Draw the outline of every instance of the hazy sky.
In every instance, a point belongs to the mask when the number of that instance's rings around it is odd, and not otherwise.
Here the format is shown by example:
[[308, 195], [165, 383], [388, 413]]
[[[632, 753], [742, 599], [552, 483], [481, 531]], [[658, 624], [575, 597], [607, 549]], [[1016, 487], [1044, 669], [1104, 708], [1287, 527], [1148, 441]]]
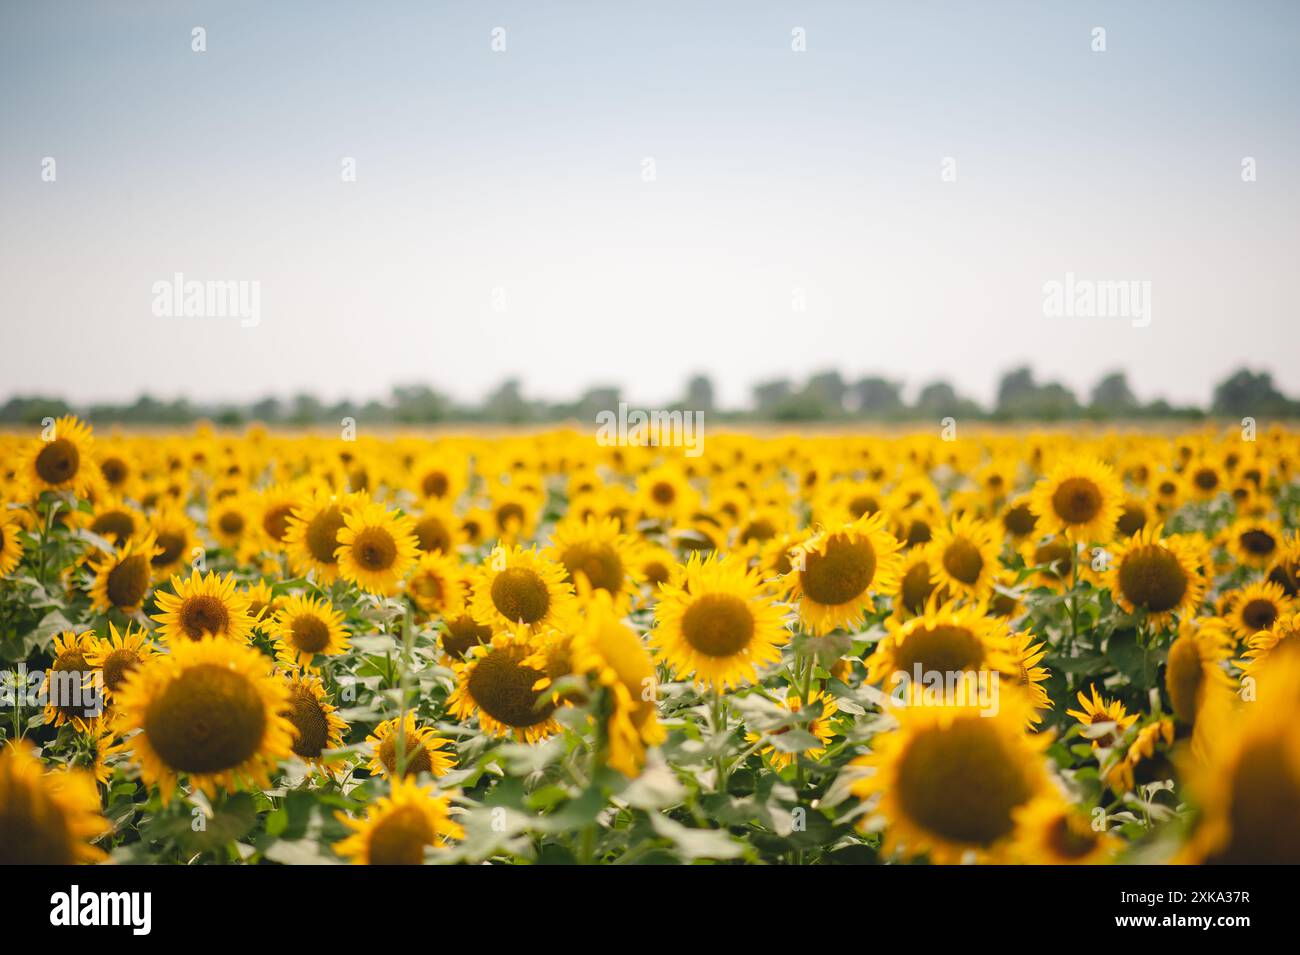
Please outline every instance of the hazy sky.
[[[419, 380], [472, 400], [509, 374], [523, 378], [528, 394], [557, 398], [606, 382], [650, 403], [674, 397], [691, 371], [710, 371], [727, 402], [744, 400], [753, 381], [837, 367], [848, 376], [880, 372], [916, 385], [937, 375], [986, 400], [1003, 370], [1020, 361], [1082, 390], [1109, 368], [1125, 368], [1140, 396], [1204, 402], [1213, 382], [1241, 363], [1270, 370], [1285, 391], [1300, 393], [1300, 333], [1295, 299], [1300, 198], [1300, 3], [894, 2], [889, 3], [635, 2], [24, 2], [0, 0], [0, 393], [59, 393], [78, 401], [153, 395], [243, 399], [310, 388], [327, 398], [381, 396], [394, 384]], [[179, 271], [190, 279], [260, 282], [261, 322], [154, 316], [152, 286]], [[1072, 272], [1080, 279], [1150, 281], [1152, 320], [1044, 317], [1043, 284]], [[1242, 182], [1242, 157], [1255, 157], [1258, 181]], [[356, 182], [341, 181], [343, 157], [355, 158]], [[1093, 27], [1105, 28], [1106, 52], [1092, 52]], [[192, 28], [202, 26], [208, 51], [192, 51]], [[941, 178], [944, 157], [956, 160], [956, 182]], [[43, 158], [55, 158], [57, 180], [43, 181]], [[806, 52], [792, 51], [793, 29], [805, 30]], [[494, 28], [505, 28], [505, 52], [492, 51]]]

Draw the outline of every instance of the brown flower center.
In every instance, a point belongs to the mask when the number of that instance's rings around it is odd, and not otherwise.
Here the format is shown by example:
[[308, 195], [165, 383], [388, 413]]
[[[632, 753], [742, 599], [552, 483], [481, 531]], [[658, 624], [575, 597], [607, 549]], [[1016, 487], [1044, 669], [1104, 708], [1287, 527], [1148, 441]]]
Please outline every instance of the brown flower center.
[[697, 651], [709, 657], [728, 657], [739, 653], [747, 648], [754, 634], [754, 619], [744, 600], [731, 594], [710, 593], [696, 598], [681, 617], [681, 628], [684, 638]]
[[841, 605], [857, 598], [864, 593], [874, 577], [876, 566], [876, 556], [869, 540], [855, 539], [845, 534], [836, 534], [827, 539], [822, 549], [806, 555], [805, 566], [801, 574], [801, 583], [804, 594], [814, 602], [824, 605]]
[[491, 596], [496, 609], [510, 622], [536, 623], [545, 617], [550, 605], [550, 596], [545, 583], [533, 570], [523, 567], [509, 567], [497, 574], [491, 585]]
[[144, 718], [144, 729], [150, 745], [169, 768], [190, 773], [218, 773], [237, 768], [257, 753], [266, 731], [267, 715], [257, 688], [243, 675], [215, 664], [200, 664], [184, 671], [149, 705]]

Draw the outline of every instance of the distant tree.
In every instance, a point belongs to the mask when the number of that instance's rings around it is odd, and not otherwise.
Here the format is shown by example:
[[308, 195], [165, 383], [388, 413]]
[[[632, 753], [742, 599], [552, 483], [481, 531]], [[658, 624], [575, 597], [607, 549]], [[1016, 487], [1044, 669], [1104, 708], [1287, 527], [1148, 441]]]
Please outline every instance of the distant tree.
[[757, 414], [761, 417], [771, 417], [771, 412], [789, 399], [792, 394], [792, 386], [788, 379], [778, 379], [756, 384], [752, 390]]
[[1131, 415], [1139, 409], [1139, 403], [1128, 385], [1126, 374], [1120, 370], [1106, 375], [1092, 388], [1090, 400], [1090, 409], [1105, 416], [1118, 416]]
[[850, 403], [854, 410], [867, 417], [877, 417], [898, 413], [903, 407], [902, 384], [871, 375], [858, 380], [850, 389]]
[[1007, 413], [1015, 413], [1017, 406], [1034, 395], [1038, 388], [1031, 369], [1025, 365], [1004, 374], [998, 386], [996, 411]]
[[414, 384], [393, 387], [391, 400], [393, 419], [399, 422], [409, 424], [432, 423], [443, 420], [446, 415], [448, 402], [446, 398], [426, 385]]
[[692, 375], [691, 380], [686, 383], [686, 397], [682, 399], [682, 407], [688, 411], [713, 411], [713, 384], [708, 375]]
[[1211, 410], [1214, 414], [1234, 417], [1267, 414], [1285, 414], [1295, 410], [1294, 405], [1274, 387], [1270, 374], [1266, 372], [1255, 372], [1242, 368], [1214, 388]]
[[482, 408], [483, 415], [488, 420], [509, 423], [520, 423], [533, 419], [533, 409], [522, 396], [521, 385], [518, 379], [512, 378], [506, 380], [487, 397]]
[[829, 370], [814, 374], [806, 384], [805, 391], [809, 398], [823, 406], [827, 414], [832, 416], [842, 414], [845, 409], [845, 400], [848, 390], [846, 383], [838, 371]]

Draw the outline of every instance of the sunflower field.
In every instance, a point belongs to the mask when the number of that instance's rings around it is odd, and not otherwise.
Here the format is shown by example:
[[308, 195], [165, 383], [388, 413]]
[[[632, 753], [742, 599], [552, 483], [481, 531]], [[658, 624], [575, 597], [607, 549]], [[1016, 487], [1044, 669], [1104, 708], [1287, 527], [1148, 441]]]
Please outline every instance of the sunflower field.
[[763, 864], [938, 863], [1300, 862], [1300, 433], [1274, 426], [1171, 432], [990, 430], [979, 433], [712, 433], [698, 457], [650, 441], [607, 445], [578, 430], [336, 435], [199, 428], [190, 433], [100, 433], [73, 416], [0, 437], [0, 863], [758, 863]]

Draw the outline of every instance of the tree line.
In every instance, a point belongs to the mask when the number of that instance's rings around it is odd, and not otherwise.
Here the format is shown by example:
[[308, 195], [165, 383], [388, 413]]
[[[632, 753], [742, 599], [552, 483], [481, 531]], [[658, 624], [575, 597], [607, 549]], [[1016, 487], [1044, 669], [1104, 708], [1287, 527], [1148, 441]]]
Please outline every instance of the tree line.
[[[715, 420], [743, 422], [902, 422], [946, 417], [994, 421], [1040, 421], [1158, 419], [1198, 420], [1208, 417], [1300, 417], [1300, 402], [1279, 392], [1269, 373], [1242, 368], [1214, 386], [1208, 406], [1176, 406], [1162, 399], [1141, 402], [1121, 370], [1103, 376], [1083, 399], [1062, 382], [1038, 382], [1031, 368], [1024, 366], [1007, 371], [1000, 379], [994, 404], [989, 408], [961, 394], [943, 379], [924, 384], [909, 402], [903, 381], [873, 375], [850, 380], [833, 370], [816, 373], [800, 383], [783, 377], [755, 384], [747, 407], [718, 407], [712, 382], [706, 374], [691, 377], [681, 397], [666, 407], [705, 412]], [[385, 400], [326, 402], [307, 392], [286, 399], [270, 396], [248, 403], [196, 403], [183, 398], [166, 401], [144, 393], [131, 403], [99, 403], [77, 406], [55, 397], [15, 396], [0, 407], [0, 424], [34, 425], [46, 418], [73, 412], [97, 424], [185, 425], [203, 419], [230, 427], [258, 421], [269, 425], [298, 426], [339, 422], [345, 416], [372, 424], [413, 425], [449, 423], [520, 424], [594, 420], [598, 412], [617, 408], [623, 397], [617, 387], [592, 387], [572, 401], [550, 402], [526, 397], [519, 379], [507, 379], [479, 403], [462, 403], [424, 383], [395, 386]]]

